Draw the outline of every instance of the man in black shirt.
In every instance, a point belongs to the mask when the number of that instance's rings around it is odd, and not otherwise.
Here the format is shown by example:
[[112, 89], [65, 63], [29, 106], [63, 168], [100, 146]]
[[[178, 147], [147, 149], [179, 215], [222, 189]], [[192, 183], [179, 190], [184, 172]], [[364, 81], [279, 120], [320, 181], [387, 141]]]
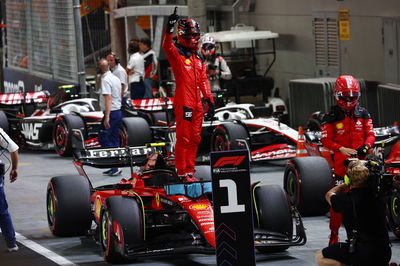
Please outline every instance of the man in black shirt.
[[[326, 199], [335, 211], [343, 214], [343, 221], [347, 234], [347, 239], [357, 238], [354, 252], [349, 247], [351, 241], [336, 243], [316, 252], [316, 262], [320, 265], [372, 265], [376, 266], [383, 265], [387, 265], [391, 257], [391, 251], [385, 217], [386, 207], [386, 203], [384, 198], [375, 196], [368, 185], [368, 176], [369, 172], [363, 161], [357, 160], [349, 163], [347, 170], [347, 174], [350, 180], [350, 192], [343, 193], [349, 187], [345, 184], [334, 187], [326, 193]], [[353, 233], [355, 229], [358, 233]]]

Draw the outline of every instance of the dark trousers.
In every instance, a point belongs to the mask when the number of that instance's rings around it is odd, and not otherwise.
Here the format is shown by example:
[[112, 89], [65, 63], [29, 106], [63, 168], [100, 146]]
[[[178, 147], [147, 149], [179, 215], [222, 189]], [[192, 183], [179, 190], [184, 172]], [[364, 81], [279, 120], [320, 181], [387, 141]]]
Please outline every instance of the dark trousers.
[[5, 239], [8, 248], [12, 248], [16, 245], [16, 241], [14, 228], [12, 222], [11, 217], [8, 211], [8, 206], [5, 195], [4, 188], [4, 176], [1, 176], [0, 179], [0, 226], [3, 236]]
[[120, 110], [110, 111], [110, 117], [109, 122], [110, 124], [110, 128], [106, 129], [104, 126], [103, 120], [100, 126], [98, 139], [101, 146], [101, 147], [105, 148], [112, 147], [119, 147], [120, 145], [120, 129], [122, 125], [122, 111]]

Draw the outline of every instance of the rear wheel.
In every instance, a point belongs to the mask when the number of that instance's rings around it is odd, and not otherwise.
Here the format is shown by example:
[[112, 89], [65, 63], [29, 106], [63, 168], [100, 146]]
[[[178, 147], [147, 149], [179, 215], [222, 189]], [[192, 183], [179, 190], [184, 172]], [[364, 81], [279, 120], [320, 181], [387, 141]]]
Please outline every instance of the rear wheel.
[[134, 198], [118, 196], [115, 196], [107, 198], [105, 206], [102, 212], [100, 221], [101, 221], [99, 233], [100, 233], [100, 241], [105, 260], [111, 263], [116, 263], [134, 259], [134, 257], [128, 257], [129, 251], [134, 251], [135, 246], [144, 241], [144, 228], [142, 211], [138, 203]]
[[150, 127], [148, 123], [144, 118], [138, 117], [127, 117], [123, 119], [121, 134], [121, 146], [143, 146], [147, 144], [152, 142], [152, 133]]
[[7, 117], [5, 113], [3, 112], [5, 111], [0, 111], [0, 128], [2, 128], [8, 135], [9, 133], [9, 125]]
[[54, 235], [59, 236], [77, 236], [84, 235], [90, 229], [92, 218], [90, 206], [90, 185], [88, 179], [82, 176], [76, 176], [60, 176], [51, 178], [47, 188], [47, 215], [49, 228]]
[[83, 135], [85, 135], [85, 125], [83, 120], [80, 116], [68, 114], [60, 117], [56, 119], [53, 134], [53, 142], [55, 146], [55, 149], [58, 154], [62, 156], [68, 156], [72, 154], [72, 129], [79, 129], [83, 130]]
[[[249, 140], [249, 134], [246, 128], [242, 124], [236, 123], [227, 123], [220, 126], [216, 127], [212, 133], [211, 144], [211, 151], [223, 151], [241, 149], [247, 149], [246, 144]], [[243, 141], [237, 141], [241, 139]]]
[[[256, 213], [255, 218], [255, 227], [269, 231], [275, 232], [285, 236], [286, 238], [291, 239], [293, 234], [293, 222], [288, 198], [282, 188], [278, 185], [265, 185], [263, 186], [256, 186], [254, 193], [254, 201], [255, 205], [254, 208]], [[274, 252], [286, 250], [290, 245], [285, 246], [257, 247], [256, 249], [261, 252]]]
[[289, 160], [285, 170], [283, 187], [288, 195], [292, 204], [297, 207], [302, 216], [316, 216], [325, 214], [329, 210], [329, 206], [325, 199], [325, 194], [332, 186], [332, 172], [327, 161], [323, 157], [313, 156], [308, 157], [300, 157]]

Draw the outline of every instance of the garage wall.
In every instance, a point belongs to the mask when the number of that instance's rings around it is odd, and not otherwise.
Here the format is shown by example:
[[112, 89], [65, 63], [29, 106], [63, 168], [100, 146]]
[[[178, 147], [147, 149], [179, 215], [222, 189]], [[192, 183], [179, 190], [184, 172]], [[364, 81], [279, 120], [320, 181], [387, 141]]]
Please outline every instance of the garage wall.
[[[277, 87], [281, 88], [281, 97], [287, 98], [289, 80], [294, 79], [315, 77], [314, 42], [312, 19], [313, 12], [336, 12], [340, 9], [349, 9], [350, 15], [350, 21], [351, 41], [340, 41], [341, 74], [347, 73], [366, 80], [373, 80], [385, 83], [384, 54], [382, 27], [382, 18], [400, 16], [400, 1], [394, 0], [344, 0], [340, 1], [330, 0], [256, 0], [254, 12], [246, 13], [240, 13], [238, 17], [238, 23], [250, 24], [261, 30], [269, 30], [279, 33], [280, 37], [277, 41], [277, 59], [269, 74], [274, 77]], [[264, 74], [265, 66], [269, 59], [262, 56], [259, 60], [259, 73]], [[261, 45], [260, 49], [266, 48]]]

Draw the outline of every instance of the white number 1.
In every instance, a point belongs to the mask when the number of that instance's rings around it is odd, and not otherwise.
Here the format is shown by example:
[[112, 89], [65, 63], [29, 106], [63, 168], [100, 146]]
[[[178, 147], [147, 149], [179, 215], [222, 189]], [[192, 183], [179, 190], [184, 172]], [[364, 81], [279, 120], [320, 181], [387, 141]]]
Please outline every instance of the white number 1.
[[221, 206], [221, 213], [245, 212], [245, 205], [238, 205], [237, 192], [237, 188], [236, 184], [234, 180], [228, 179], [221, 179], [223, 180], [219, 180], [219, 183], [220, 187], [225, 187], [227, 188], [228, 196], [228, 205], [225, 206]]

